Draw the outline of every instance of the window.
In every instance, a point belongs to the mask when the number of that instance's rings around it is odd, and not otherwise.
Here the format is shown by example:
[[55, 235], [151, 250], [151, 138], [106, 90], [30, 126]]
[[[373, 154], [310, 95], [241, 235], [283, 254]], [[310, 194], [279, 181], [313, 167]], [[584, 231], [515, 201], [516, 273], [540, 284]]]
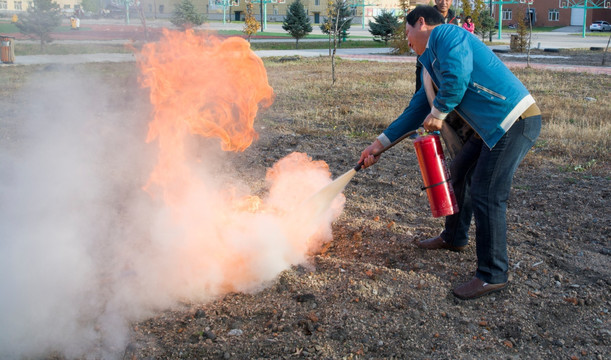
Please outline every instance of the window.
[[7, 1], [0, 1], [0, 9], [2, 9], [6, 10], [8, 8]]
[[548, 13], [548, 21], [559, 21], [559, 10], [557, 9], [550, 9]]
[[510, 9], [503, 9], [502, 20], [512, 20], [512, 10]]
[[69, 4], [64, 4], [64, 9], [70, 9], [71, 7], [71, 5]]
[[315, 0], [314, 3], [315, 6], [319, 6], [320, 4], [320, 0]]
[[278, 6], [277, 5], [273, 5], [273, 15], [279, 15], [278, 8]]
[[20, 1], [15, 1], [14, 4], [14, 9], [17, 10], [22, 10], [22, 2]]
[[164, 5], [162, 4], [163, 5], [159, 5], [159, 13], [162, 13], [163, 15], [164, 11]]

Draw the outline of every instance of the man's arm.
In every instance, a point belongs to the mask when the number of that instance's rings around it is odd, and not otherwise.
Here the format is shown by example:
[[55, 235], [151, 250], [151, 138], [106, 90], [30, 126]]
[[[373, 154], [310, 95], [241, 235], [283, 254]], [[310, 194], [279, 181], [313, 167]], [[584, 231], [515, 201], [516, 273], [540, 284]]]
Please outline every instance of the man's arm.
[[433, 103], [432, 113], [435, 117], [443, 120], [447, 114], [457, 106], [461, 101], [468, 87], [473, 69], [473, 53], [469, 42], [467, 38], [468, 33], [448, 26], [442, 26], [437, 29], [436, 36], [431, 36], [429, 42], [429, 46], [435, 55], [438, 62], [441, 75], [439, 79], [439, 89]]

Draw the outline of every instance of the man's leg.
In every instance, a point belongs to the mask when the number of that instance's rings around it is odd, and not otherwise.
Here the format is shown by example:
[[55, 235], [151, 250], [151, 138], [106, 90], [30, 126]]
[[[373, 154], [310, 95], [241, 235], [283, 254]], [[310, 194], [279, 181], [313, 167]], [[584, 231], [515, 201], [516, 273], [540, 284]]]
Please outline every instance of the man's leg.
[[507, 282], [508, 263], [506, 233], [506, 216], [507, 202], [510, 192], [513, 176], [519, 164], [533, 145], [540, 132], [541, 126], [541, 116], [539, 115], [517, 121], [492, 150], [483, 146], [472, 177], [471, 192], [473, 209], [476, 225], [476, 247], [478, 262], [476, 277], [486, 283], [491, 284], [498, 284]]
[[468, 232], [472, 217], [472, 209], [470, 191], [470, 186], [472, 173], [482, 148], [483, 142], [480, 138], [472, 135], [464, 145], [462, 149], [452, 161], [450, 165], [450, 171], [452, 179], [452, 185], [459, 209], [458, 213], [446, 217], [444, 230], [440, 235], [445, 242], [455, 247], [462, 247], [467, 245], [468, 241]]

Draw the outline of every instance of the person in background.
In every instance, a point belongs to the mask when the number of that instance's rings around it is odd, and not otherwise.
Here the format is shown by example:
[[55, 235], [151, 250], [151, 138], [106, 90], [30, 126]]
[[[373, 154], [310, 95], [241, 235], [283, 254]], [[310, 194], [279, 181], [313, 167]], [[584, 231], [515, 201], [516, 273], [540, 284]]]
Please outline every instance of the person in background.
[[373, 165], [380, 157], [374, 155], [408, 132], [422, 126], [427, 132], [440, 130], [449, 112], [454, 111], [470, 125], [474, 131], [452, 162], [451, 179], [459, 207], [459, 213], [446, 217], [445, 228], [439, 236], [415, 243], [420, 249], [462, 251], [468, 243], [471, 218], [475, 218], [475, 236], [477, 263], [475, 274], [469, 281], [453, 289], [453, 294], [460, 299], [472, 299], [506, 288], [508, 280], [508, 268], [506, 211], [513, 177], [518, 166], [538, 138], [541, 128], [541, 113], [532, 96], [522, 83], [485, 44], [458, 27], [445, 24], [442, 16], [431, 6], [418, 6], [407, 15], [407, 36], [410, 46], [418, 54], [423, 65], [423, 86], [412, 98], [407, 108], [377, 139], [362, 152], [359, 162], [365, 167]]
[[[434, 8], [443, 16], [445, 24], [449, 24], [460, 25], [460, 21], [451, 8], [452, 0], [435, 0], [435, 4]], [[418, 54], [416, 64], [416, 80], [415, 93], [419, 90], [422, 85], [421, 77], [422, 69], [422, 65], [418, 60], [419, 56]]]
[[463, 28], [473, 34], [475, 26], [472, 20], [472, 18], [471, 16], [467, 16], [465, 19], [465, 21], [462, 26]]

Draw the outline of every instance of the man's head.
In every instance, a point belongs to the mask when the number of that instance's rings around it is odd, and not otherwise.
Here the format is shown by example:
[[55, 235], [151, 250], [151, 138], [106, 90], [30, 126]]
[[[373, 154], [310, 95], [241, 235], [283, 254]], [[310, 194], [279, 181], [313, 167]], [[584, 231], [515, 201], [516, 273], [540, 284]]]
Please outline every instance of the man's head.
[[444, 17], [447, 16], [448, 11], [450, 8], [452, 4], [452, 0], [435, 0], [435, 3], [437, 7], [437, 9]]
[[425, 50], [428, 39], [433, 28], [440, 24], [444, 24], [444, 18], [439, 12], [432, 7], [428, 6], [418, 6], [408, 14], [406, 18], [406, 28], [408, 43], [417, 54], [421, 55]]

